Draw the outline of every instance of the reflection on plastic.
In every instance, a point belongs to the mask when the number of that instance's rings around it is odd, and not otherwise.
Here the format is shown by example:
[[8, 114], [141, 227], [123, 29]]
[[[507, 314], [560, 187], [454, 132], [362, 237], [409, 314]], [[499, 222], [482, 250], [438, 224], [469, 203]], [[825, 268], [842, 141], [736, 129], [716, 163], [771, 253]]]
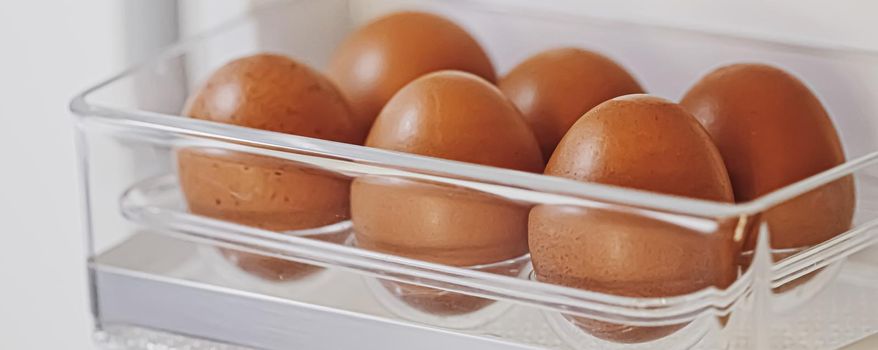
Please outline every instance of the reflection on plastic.
[[[778, 262], [809, 248], [824, 242], [850, 229], [855, 209], [855, 190], [853, 177], [847, 176], [822, 186], [778, 205], [766, 211], [763, 215], [769, 229], [773, 261]], [[809, 286], [814, 278], [824, 270], [819, 269], [776, 287], [772, 291], [777, 294], [784, 294], [802, 288], [821, 289], [824, 284]], [[751, 230], [746, 246], [746, 251], [751, 252], [755, 244], [757, 230]], [[749, 254], [744, 256], [743, 264], [745, 269], [749, 266]], [[796, 291], [800, 295], [806, 291]], [[784, 303], [790, 306], [796, 306], [791, 303]]]
[[[495, 196], [468, 189], [387, 177], [369, 177], [354, 179], [351, 192], [352, 218], [357, 244], [361, 248], [449, 265], [473, 268], [483, 271], [515, 276], [519, 274], [526, 261], [517, 259], [527, 253], [527, 218], [529, 207]], [[419, 286], [385, 281], [383, 285], [394, 296], [417, 310], [437, 315], [458, 315], [477, 311], [491, 304], [491, 300]]]
[[[737, 259], [742, 241], [736, 241], [735, 229], [737, 221], [721, 222], [717, 231], [707, 234], [697, 232], [666, 222], [633, 213], [565, 206], [552, 206], [542, 205], [534, 208], [530, 215], [530, 247], [536, 278], [541, 281], [598, 292], [629, 297], [668, 297], [691, 293], [710, 286], [725, 288], [732, 284], [738, 275]], [[682, 328], [686, 324], [655, 327], [630, 326], [577, 317], [572, 321], [584, 330], [599, 338], [616, 342], [631, 343], [646, 342], [667, 336]]]
[[[502, 315], [511, 305], [493, 300], [440, 289], [367, 277], [366, 284], [380, 303], [387, 309], [398, 316], [407, 319], [431, 325], [456, 329], [467, 329], [474, 328], [494, 320]], [[512, 259], [491, 264], [463, 267], [470, 270], [492, 273], [515, 277], [522, 277], [529, 271], [527, 267], [529, 260], [528, 254]]]
[[[242, 270], [261, 279], [271, 281], [289, 281], [301, 279], [323, 269], [316, 266], [298, 262], [285, 260], [228, 249], [219, 248], [222, 256]], [[337, 244], [343, 244], [350, 235], [349, 231], [346, 230], [341, 232], [332, 232], [324, 234], [307, 235], [303, 237], [316, 239]]]
[[[264, 156], [207, 148], [188, 148], [177, 151], [180, 184], [190, 211], [196, 214], [275, 231], [299, 230], [324, 226], [345, 220], [349, 217], [349, 192], [350, 180], [324, 171], [303, 167], [293, 162]], [[224, 256], [245, 271], [270, 281], [286, 281], [301, 278], [319, 270], [314, 266], [231, 250], [221, 250]], [[342, 244], [346, 236], [334, 235], [320, 235], [313, 238]]]
[[366, 176], [354, 180], [351, 191], [351, 214], [358, 245], [362, 248], [454, 266], [468, 266], [486, 264], [512, 259], [527, 253], [527, 218], [529, 207], [497, 196], [481, 193], [470, 189], [385, 177]]

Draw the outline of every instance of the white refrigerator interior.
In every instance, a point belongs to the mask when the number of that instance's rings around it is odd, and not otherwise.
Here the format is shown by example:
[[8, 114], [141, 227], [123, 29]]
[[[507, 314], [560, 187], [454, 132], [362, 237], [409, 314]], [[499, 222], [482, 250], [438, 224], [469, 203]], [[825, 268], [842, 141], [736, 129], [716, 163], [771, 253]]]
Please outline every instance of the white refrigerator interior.
[[[3, 56], [0, 60], [0, 120], [7, 124], [0, 128], [0, 180], [5, 187], [0, 193], [0, 244], [5, 250], [0, 256], [0, 349], [91, 349], [93, 325], [88, 296], [81, 183], [77, 170], [73, 121], [67, 106], [69, 99], [82, 88], [156, 52], [160, 47], [244, 13], [264, 1], [226, 0], [94, 0], [90, 1], [54, 0], [45, 2], [7, 1], [0, 4], [0, 40]], [[878, 11], [878, 2], [849, 0], [835, 1], [721, 1], [707, 2], [680, 0], [662, 2], [636, 1], [554, 0], [544, 2], [546, 6], [565, 6], [587, 15], [624, 21], [633, 21], [827, 46], [878, 50], [878, 23], [874, 18]], [[133, 86], [130, 95], [118, 98], [144, 98], [141, 92], [150, 86]], [[878, 342], [853, 344], [850, 349], [878, 349]], [[129, 171], [137, 171], [137, 164], [131, 163]], [[385, 5], [392, 6], [395, 1], [387, 0]], [[510, 0], [514, 2], [534, 2], [530, 0]]]

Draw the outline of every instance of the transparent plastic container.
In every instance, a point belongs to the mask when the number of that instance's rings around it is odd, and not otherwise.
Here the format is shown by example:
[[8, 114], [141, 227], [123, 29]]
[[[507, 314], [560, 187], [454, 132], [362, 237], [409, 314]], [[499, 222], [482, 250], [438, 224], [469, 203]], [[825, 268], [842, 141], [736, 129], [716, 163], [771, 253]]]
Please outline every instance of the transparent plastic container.
[[[874, 247], [878, 214], [878, 53], [800, 46], [668, 28], [593, 19], [556, 4], [490, 0], [425, 1], [313, 0], [275, 3], [167, 51], [83, 92], [73, 100], [85, 193], [90, 273], [97, 342], [109, 348], [181, 348], [336, 349], [340, 348], [619, 349], [833, 349], [878, 332], [878, 251]], [[416, 9], [441, 13], [465, 27], [483, 44], [501, 74], [531, 54], [555, 46], [574, 45], [604, 53], [629, 68], [650, 93], [675, 100], [702, 75], [719, 66], [735, 62], [765, 62], [783, 67], [804, 80], [824, 103], [842, 139], [849, 162], [749, 202], [729, 204], [697, 200], [400, 153], [180, 117], [185, 99], [212, 70], [237, 57], [260, 52], [280, 52], [322, 69], [336, 46], [352, 29], [374, 17], [400, 9]], [[528, 255], [450, 266], [430, 257], [394, 255], [360, 248], [346, 206], [348, 182], [377, 186], [388, 195], [415, 204], [400, 213], [375, 211], [369, 215], [407, 215], [398, 221], [424, 223], [422, 207], [441, 201], [451, 208], [471, 208], [517, 218], [541, 207], [560, 223], [582, 219], [577, 213], [590, 212], [609, 235], [620, 230], [662, 246], [665, 236], [686, 247], [695, 258], [712, 257], [739, 262], [737, 279], [723, 289], [683, 279], [681, 292], [658, 296], [616, 295], [599, 283], [574, 288], [551, 284], [532, 270]], [[761, 221], [767, 211], [852, 177], [856, 185], [856, 208], [852, 229], [818, 245], [796, 249], [772, 249], [770, 228]], [[261, 179], [306, 179], [319, 188], [342, 188], [335, 194], [341, 206], [331, 206], [333, 197], [318, 197], [286, 212], [250, 210], [237, 180], [257, 173]], [[180, 174], [186, 151], [202, 156], [194, 180]], [[289, 189], [261, 199], [275, 203], [292, 202], [301, 195], [293, 180]], [[205, 199], [192, 194], [192, 183], [213, 187], [222, 194]], [[662, 275], [650, 280], [628, 282], [665, 286]], [[290, 217], [323, 218], [305, 223], [287, 221]], [[220, 173], [229, 175], [217, 184], [208, 183]], [[509, 230], [525, 223], [500, 222]]]

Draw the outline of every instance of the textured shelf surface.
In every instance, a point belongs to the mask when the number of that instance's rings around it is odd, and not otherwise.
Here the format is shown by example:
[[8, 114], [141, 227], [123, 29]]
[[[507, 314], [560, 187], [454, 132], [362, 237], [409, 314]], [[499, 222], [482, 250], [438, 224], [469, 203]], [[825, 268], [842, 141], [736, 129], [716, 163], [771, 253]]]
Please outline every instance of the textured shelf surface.
[[[106, 349], [191, 349], [243, 349], [222, 343], [242, 343], [265, 349], [283, 348], [290, 343], [315, 348], [310, 342], [328, 335], [311, 323], [322, 322], [325, 329], [337, 324], [386, 336], [404, 337], [410, 341], [418, 339], [450, 340], [449, 344], [480, 344], [483, 348], [504, 349], [525, 349], [530, 347], [501, 342], [497, 338], [511, 339], [540, 348], [570, 349], [546, 322], [546, 315], [541, 311], [515, 306], [496, 320], [472, 330], [451, 332], [424, 326], [396, 317], [370, 296], [356, 293], [364, 290], [362, 277], [346, 273], [327, 272], [307, 284], [291, 285], [257, 283], [230, 265], [210, 258], [212, 250], [204, 251], [189, 243], [150, 233], [144, 233], [134, 237], [101, 256], [92, 263], [100, 297], [98, 306], [101, 331], [96, 334], [97, 342]], [[878, 319], [874, 299], [878, 292], [878, 273], [871, 269], [874, 252], [867, 251], [843, 264], [836, 278], [808, 304], [772, 318], [770, 334], [773, 349], [836, 349], [877, 332]], [[221, 339], [223, 342], [212, 342], [165, 333], [148, 329], [167, 329], [208, 339]], [[586, 340], [581, 346], [601, 348], [600, 344]], [[163, 251], [162, 259], [156, 259], [155, 251]], [[701, 344], [700, 349], [711, 349], [710, 345]]]

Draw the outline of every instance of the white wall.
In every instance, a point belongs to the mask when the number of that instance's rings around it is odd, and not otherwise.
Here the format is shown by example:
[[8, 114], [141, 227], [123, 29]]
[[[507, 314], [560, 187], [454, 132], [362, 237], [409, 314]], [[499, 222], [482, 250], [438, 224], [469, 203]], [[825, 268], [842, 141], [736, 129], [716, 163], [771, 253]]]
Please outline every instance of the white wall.
[[[177, 29], [169, 26], [174, 20], [157, 16], [152, 7], [174, 4], [168, 1], [100, 0], [54, 0], [50, 1], [0, 1], [0, 349], [91, 349], [91, 319], [87, 298], [85, 258], [79, 202], [79, 182], [76, 173], [73, 124], [66, 102], [80, 89], [122, 68], [130, 61], [151, 51]], [[124, 23], [132, 24], [126, 31]]]
[[[875, 17], [878, 12], [878, 2], [869, 0], [838, 0], [834, 1], [818, 0], [716, 0], [712, 1], [680, 0], [651, 1], [647, 0], [556, 0], [560, 4], [575, 7], [580, 11], [597, 16], [646, 22], [671, 26], [737, 34], [747, 36], [779, 39], [789, 41], [827, 45], [835, 45], [878, 50], [878, 22]], [[528, 0], [522, 2], [535, 2]]]

